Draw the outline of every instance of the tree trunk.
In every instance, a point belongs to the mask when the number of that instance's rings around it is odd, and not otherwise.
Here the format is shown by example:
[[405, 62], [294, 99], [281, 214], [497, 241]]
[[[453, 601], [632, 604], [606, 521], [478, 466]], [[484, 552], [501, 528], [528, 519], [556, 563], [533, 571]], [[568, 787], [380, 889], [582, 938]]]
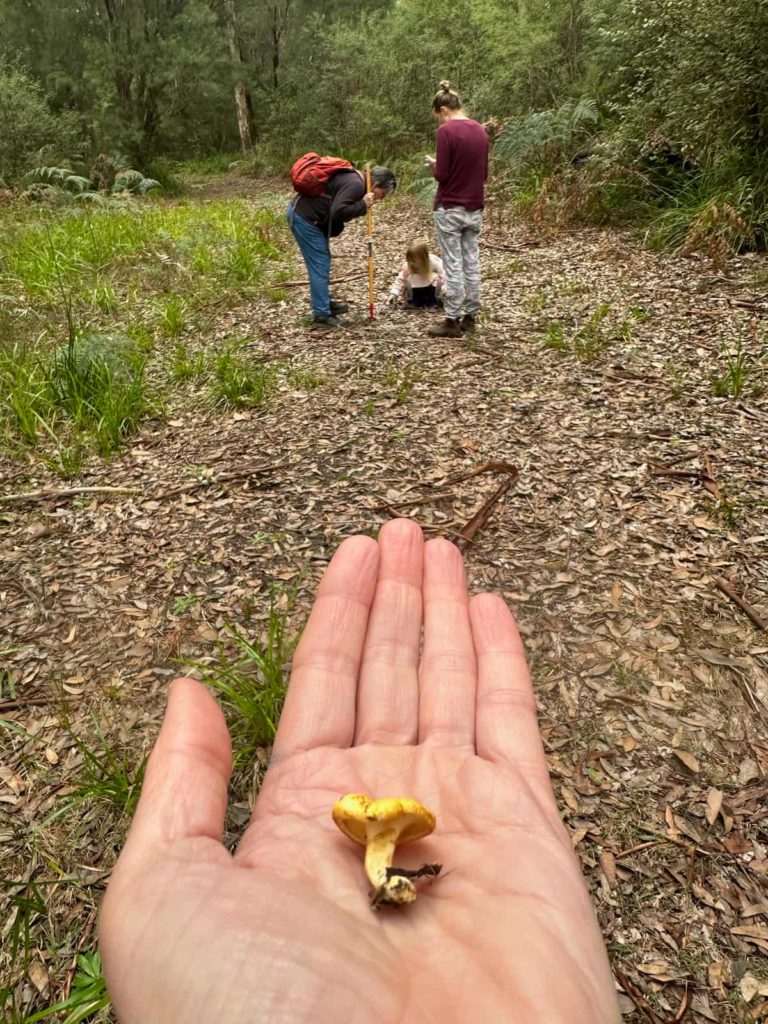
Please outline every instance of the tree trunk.
[[[235, 103], [242, 151], [245, 156], [251, 155], [253, 148], [253, 133], [251, 113], [253, 108], [245, 82], [239, 77], [234, 86]], [[225, 0], [224, 4], [227, 16], [230, 53], [235, 66], [243, 64], [241, 49], [239, 41], [237, 21], [234, 0]]]
[[242, 81], [237, 81], [234, 87], [235, 100], [242, 152], [246, 156], [252, 153], [253, 145], [249, 112], [248, 94], [245, 85]]

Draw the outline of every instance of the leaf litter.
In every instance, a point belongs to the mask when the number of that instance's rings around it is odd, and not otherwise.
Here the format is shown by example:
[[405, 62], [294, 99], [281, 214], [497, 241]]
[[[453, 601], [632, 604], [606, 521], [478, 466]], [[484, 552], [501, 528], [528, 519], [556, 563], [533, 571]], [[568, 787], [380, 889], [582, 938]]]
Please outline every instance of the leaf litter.
[[[0, 843], [6, 851], [6, 894], [13, 896], [48, 877], [49, 854], [70, 882], [44, 886], [44, 906], [33, 919], [34, 955], [26, 966], [0, 958], [23, 1004], [40, 1008], [42, 995], [62, 997], [84, 933], [125, 833], [126, 821], [90, 810], [45, 825], [84, 768], [76, 736], [95, 742], [93, 720], [139, 764], [155, 736], [169, 679], [189, 665], [206, 666], [231, 642], [230, 623], [252, 637], [265, 630], [275, 584], [296, 595], [290, 625], [299, 630], [322, 571], [343, 536], [376, 531], [390, 515], [411, 514], [427, 532], [462, 542], [471, 588], [501, 592], [515, 609], [534, 673], [544, 742], [561, 811], [587, 878], [614, 967], [626, 1021], [756, 1022], [768, 1014], [767, 804], [768, 638], [758, 625], [768, 617], [767, 443], [765, 257], [738, 256], [722, 276], [703, 259], [649, 253], [629, 235], [603, 229], [536, 238], [495, 210], [488, 216], [484, 248], [485, 308], [476, 337], [457, 341], [426, 336], [432, 315], [390, 308], [369, 323], [364, 279], [365, 227], [353, 223], [335, 246], [352, 324], [341, 333], [309, 333], [304, 288], [210, 315], [208, 330], [189, 342], [215, 352], [232, 335], [246, 337], [257, 358], [292, 369], [263, 408], [213, 411], [200, 401], [194, 382], [178, 387], [167, 422], [151, 422], [112, 463], [88, 462], [78, 485], [104, 489], [0, 504], [0, 603], [4, 610], [0, 705]], [[427, 220], [405, 200], [376, 210], [377, 293], [383, 298], [417, 222], [431, 235]], [[714, 394], [712, 378], [723, 370], [722, 352], [738, 342], [748, 354], [753, 375], [739, 398]], [[5, 493], [62, 489], [47, 469], [0, 461]], [[253, 796], [246, 785], [234, 794], [233, 842]], [[0, 925], [10, 934], [19, 900], [4, 907]], [[295, 254], [285, 276], [302, 277]]]

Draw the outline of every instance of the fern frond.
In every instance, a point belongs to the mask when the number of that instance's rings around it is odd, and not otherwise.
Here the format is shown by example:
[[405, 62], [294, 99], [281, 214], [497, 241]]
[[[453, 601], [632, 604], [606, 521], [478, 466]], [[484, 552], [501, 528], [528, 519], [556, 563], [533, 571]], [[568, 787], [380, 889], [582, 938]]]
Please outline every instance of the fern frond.
[[72, 173], [71, 169], [67, 168], [51, 166], [40, 166], [28, 172], [24, 177], [31, 183], [40, 183], [49, 184], [76, 193], [81, 193], [90, 187], [90, 180]]
[[137, 170], [128, 168], [120, 171], [116, 176], [111, 191], [115, 193], [127, 191], [136, 194], [144, 195], [148, 191], [155, 187], [159, 187], [160, 183], [154, 179], [146, 178]]
[[556, 109], [537, 111], [517, 120], [508, 122], [501, 131], [494, 148], [496, 154], [508, 160], [517, 167], [540, 154], [546, 148], [550, 154], [560, 152], [564, 158], [568, 159], [568, 151], [576, 143], [582, 144], [584, 137], [592, 134], [592, 127], [599, 119], [599, 111], [596, 101], [589, 97], [583, 97], [577, 101], [569, 100]]
[[431, 209], [433, 204], [437, 186], [436, 180], [431, 176], [418, 178], [406, 189], [407, 193], [413, 196], [417, 204], [424, 209]]
[[88, 203], [92, 203], [98, 205], [108, 205], [108, 198], [99, 192], [89, 189], [76, 195], [75, 200], [79, 202]]

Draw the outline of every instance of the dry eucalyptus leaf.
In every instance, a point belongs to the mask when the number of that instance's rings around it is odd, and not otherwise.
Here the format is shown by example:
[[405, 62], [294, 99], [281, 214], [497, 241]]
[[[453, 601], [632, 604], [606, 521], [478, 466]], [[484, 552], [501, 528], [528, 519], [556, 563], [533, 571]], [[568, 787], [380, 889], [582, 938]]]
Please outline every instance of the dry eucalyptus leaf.
[[706, 821], [713, 826], [720, 812], [723, 800], [723, 792], [715, 788], [710, 788], [707, 793], [706, 810]]
[[672, 752], [678, 760], [690, 771], [694, 773], [699, 773], [700, 767], [698, 759], [690, 752], [680, 748], [676, 748]]
[[760, 984], [756, 978], [750, 973], [744, 974], [739, 983], [739, 989], [742, 996], [746, 1003], [750, 1002], [758, 992]]
[[50, 983], [48, 971], [45, 965], [41, 961], [34, 959], [29, 965], [28, 972], [28, 976], [30, 980], [40, 994], [44, 994], [48, 988]]

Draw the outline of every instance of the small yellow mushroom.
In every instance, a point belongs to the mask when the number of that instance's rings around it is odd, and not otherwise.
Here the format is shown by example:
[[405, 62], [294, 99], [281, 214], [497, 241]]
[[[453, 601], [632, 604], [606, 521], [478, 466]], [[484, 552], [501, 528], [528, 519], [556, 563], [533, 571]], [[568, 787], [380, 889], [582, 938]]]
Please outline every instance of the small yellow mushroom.
[[435, 877], [441, 869], [441, 864], [426, 864], [415, 870], [393, 868], [392, 863], [395, 850], [398, 845], [414, 841], [429, 835], [435, 828], [435, 817], [431, 812], [416, 801], [408, 798], [386, 798], [375, 800], [364, 794], [347, 794], [338, 800], [332, 811], [333, 819], [339, 829], [352, 840], [366, 847], [365, 858], [365, 871], [372, 886], [370, 906], [377, 908], [383, 903], [400, 904], [411, 903], [416, 899], [417, 891], [412, 879], [425, 876]]

